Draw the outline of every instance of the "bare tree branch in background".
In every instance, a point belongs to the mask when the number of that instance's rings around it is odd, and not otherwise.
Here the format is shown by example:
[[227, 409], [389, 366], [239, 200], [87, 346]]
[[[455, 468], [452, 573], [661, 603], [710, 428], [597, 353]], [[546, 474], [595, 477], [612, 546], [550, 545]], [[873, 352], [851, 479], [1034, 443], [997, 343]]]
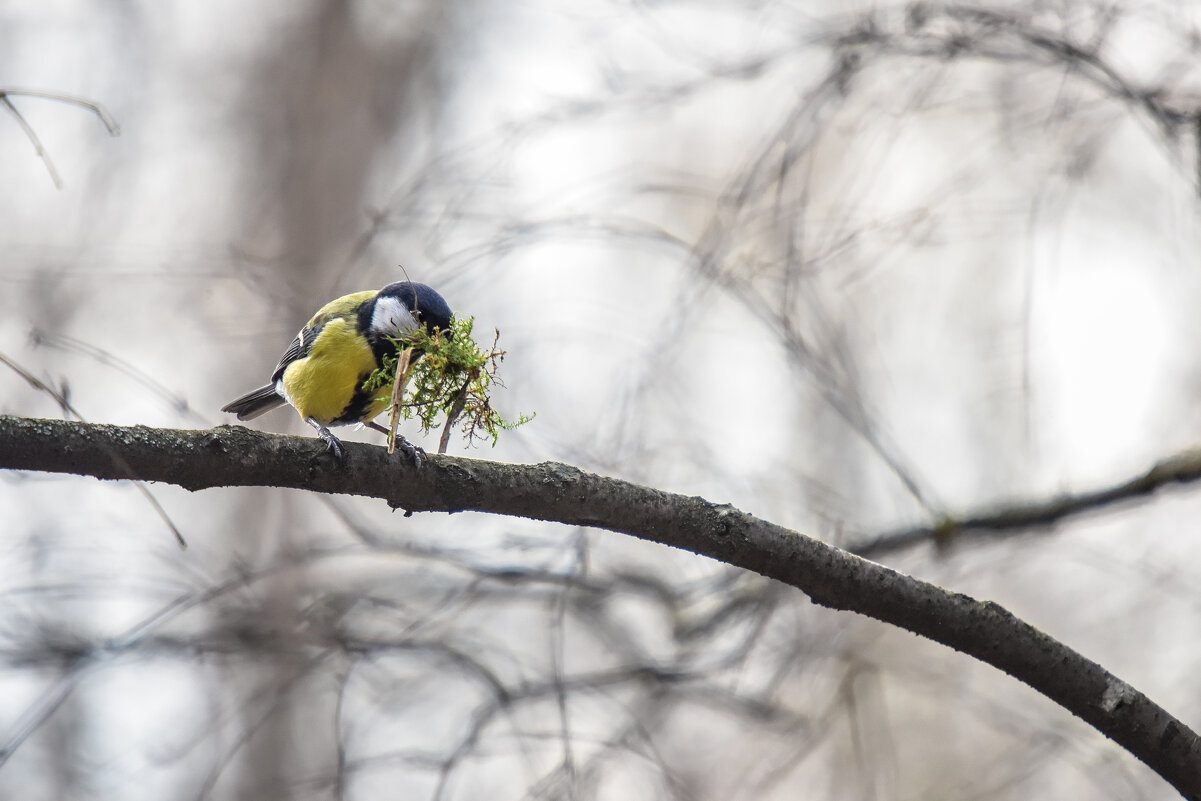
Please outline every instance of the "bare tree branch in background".
[[864, 58], [911, 57], [947, 61], [966, 57], [1037, 66], [1056, 65], [1064, 68], [1069, 76], [1087, 82], [1119, 102], [1128, 104], [1156, 124], [1166, 139], [1192, 134], [1201, 117], [1201, 99], [1190, 91], [1179, 97], [1169, 79], [1160, 85], [1139, 85], [1106, 59], [1103, 52], [1124, 10], [1116, 3], [1100, 14], [1085, 39], [1074, 38], [1064, 29], [1039, 24], [1029, 15], [1018, 11], [950, 4], [911, 3], [903, 19], [879, 20], [873, 16], [866, 17], [856, 29], [832, 38], [834, 47], [844, 47]]
[[111, 136], [119, 136], [120, 126], [101, 104], [66, 93], [37, 90], [0, 87], [0, 105], [12, 115], [33, 146], [37, 154], [43, 161], [56, 187], [62, 189], [63, 182], [50, 156], [34, 129], [11, 101], [12, 96], [36, 97], [74, 105], [92, 112], [104, 125]]
[[878, 558], [901, 549], [931, 542], [943, 546], [962, 540], [965, 536], [988, 537], [1027, 533], [1032, 529], [1050, 526], [1072, 516], [1102, 511], [1116, 504], [1128, 503], [1147, 496], [1176, 483], [1193, 483], [1201, 478], [1201, 450], [1191, 450], [1165, 459], [1155, 464], [1146, 472], [1130, 479], [1098, 490], [1063, 495], [1042, 501], [1010, 504], [994, 509], [969, 515], [959, 519], [947, 517], [934, 526], [925, 526], [884, 533], [855, 543], [849, 550], [866, 558]]

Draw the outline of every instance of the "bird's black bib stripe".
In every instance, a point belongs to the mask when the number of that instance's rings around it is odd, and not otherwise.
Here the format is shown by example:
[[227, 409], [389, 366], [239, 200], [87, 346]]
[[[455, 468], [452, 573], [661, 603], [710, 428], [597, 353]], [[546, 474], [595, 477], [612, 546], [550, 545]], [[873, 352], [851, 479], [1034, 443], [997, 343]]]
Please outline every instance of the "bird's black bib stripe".
[[369, 376], [363, 375], [359, 385], [348, 404], [338, 417], [331, 421], [329, 425], [344, 425], [362, 422], [373, 399], [390, 391], [390, 387], [381, 387], [369, 392], [362, 390], [362, 382]]

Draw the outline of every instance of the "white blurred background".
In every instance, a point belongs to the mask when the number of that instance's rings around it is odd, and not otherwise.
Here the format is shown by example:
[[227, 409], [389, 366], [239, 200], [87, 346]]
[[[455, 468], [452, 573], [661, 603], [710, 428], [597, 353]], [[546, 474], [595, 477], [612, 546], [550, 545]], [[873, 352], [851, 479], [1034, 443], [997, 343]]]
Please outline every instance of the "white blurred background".
[[[887, 532], [1120, 481], [1196, 441], [1199, 418], [1198, 113], [1197, 11], [1191, 3], [1014, 2], [972, 7], [828, 2], [295, 0], [255, 3], [8, 1], [0, 5], [0, 90], [62, 91], [101, 103], [122, 126], [113, 139], [95, 115], [67, 103], [9, 94], [63, 178], [59, 189], [15, 117], [0, 110], [0, 352], [61, 391], [88, 421], [193, 428], [232, 422], [216, 410], [264, 380], [298, 327], [327, 299], [409, 276], [432, 285], [509, 351], [495, 403], [505, 414], [538, 413], [493, 449], [452, 445], [452, 454], [517, 461], [554, 460], [721, 502], [852, 548]], [[134, 486], [58, 476], [3, 474], [0, 478], [0, 797], [39, 799], [884, 799], [1173, 798], [1170, 788], [1120, 749], [1031, 690], [970, 659], [874, 622], [814, 608], [801, 593], [695, 556], [605, 533], [474, 515], [391, 515], [382, 503], [270, 489], [152, 490], [191, 545], [185, 552]], [[1201, 601], [1196, 590], [1200, 502], [1187, 487], [1039, 530], [889, 551], [887, 564], [1005, 606], [1114, 671], [1195, 727], [1201, 722]], [[57, 417], [60, 407], [13, 372], [0, 372], [0, 413]], [[311, 436], [290, 409], [251, 425]]]

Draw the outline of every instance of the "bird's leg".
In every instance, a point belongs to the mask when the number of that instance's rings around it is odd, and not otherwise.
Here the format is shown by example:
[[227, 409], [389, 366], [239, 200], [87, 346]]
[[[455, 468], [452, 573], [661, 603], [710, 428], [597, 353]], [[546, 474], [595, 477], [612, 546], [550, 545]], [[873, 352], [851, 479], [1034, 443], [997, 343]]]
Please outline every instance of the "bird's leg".
[[344, 463], [345, 459], [344, 449], [339, 439], [330, 432], [328, 428], [320, 424], [314, 418], [310, 417], [305, 421], [315, 428], [320, 439], [325, 442], [328, 448], [334, 455], [340, 463]]
[[[396, 448], [402, 451], [413, 463], [416, 469], [420, 469], [422, 464], [422, 457], [424, 450], [418, 446], [414, 445], [401, 435], [397, 434]], [[387, 428], [371, 420], [372, 421], [363, 421], [363, 425], [390, 436], [391, 431]]]

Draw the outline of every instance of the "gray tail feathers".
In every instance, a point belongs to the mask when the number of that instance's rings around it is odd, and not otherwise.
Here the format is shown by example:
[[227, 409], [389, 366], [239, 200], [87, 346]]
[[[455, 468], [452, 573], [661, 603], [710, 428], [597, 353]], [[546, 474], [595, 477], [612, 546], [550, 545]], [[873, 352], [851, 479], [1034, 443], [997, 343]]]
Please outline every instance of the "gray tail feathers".
[[274, 385], [268, 385], [259, 388], [227, 404], [221, 411], [235, 413], [239, 420], [250, 420], [287, 402], [277, 393]]

